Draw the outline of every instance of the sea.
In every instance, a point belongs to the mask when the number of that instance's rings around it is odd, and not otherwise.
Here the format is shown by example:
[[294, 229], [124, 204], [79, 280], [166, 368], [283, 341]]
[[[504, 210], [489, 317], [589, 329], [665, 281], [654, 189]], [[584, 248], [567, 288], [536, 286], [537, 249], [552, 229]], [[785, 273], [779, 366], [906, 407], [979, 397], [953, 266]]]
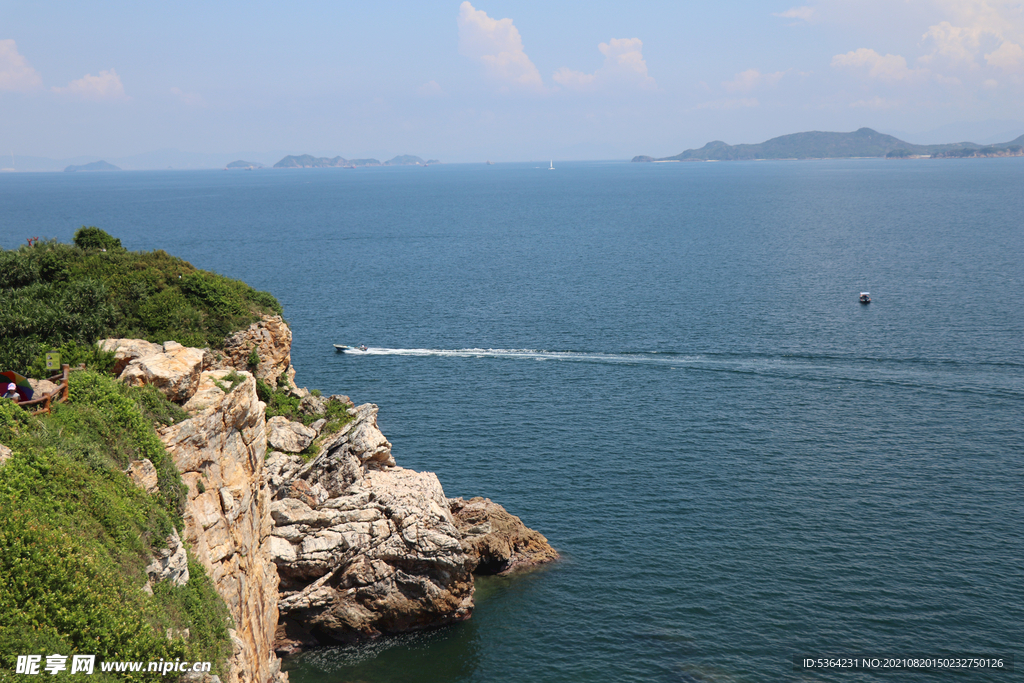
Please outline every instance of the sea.
[[[523, 575], [479, 578], [473, 619], [447, 628], [349, 647], [314, 650], [285, 661], [292, 683], [517, 682], [1018, 681], [1024, 634], [1024, 159], [848, 160], [687, 163], [549, 162], [342, 169], [0, 174], [0, 246], [11, 249], [33, 236], [69, 241], [80, 226], [100, 226], [134, 250], [162, 250], [276, 295], [294, 332], [293, 360], [299, 385], [379, 405], [379, 423], [400, 466], [435, 472], [449, 497], [491, 497], [548, 538], [563, 560]], [[973, 669], [948, 670], [937, 663], [968, 657]], [[930, 657], [937, 666], [911, 673], [906, 662]], [[336, 354], [332, 344], [366, 345], [366, 352]], [[855, 657], [877, 658], [878, 667], [849, 667]]]

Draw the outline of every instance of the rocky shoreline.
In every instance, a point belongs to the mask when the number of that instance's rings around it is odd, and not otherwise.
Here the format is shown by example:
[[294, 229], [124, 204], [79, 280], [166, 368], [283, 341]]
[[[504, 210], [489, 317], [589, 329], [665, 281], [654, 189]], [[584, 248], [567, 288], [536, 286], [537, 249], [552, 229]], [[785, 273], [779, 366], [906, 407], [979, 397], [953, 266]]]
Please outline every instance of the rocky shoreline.
[[[157, 431], [188, 487], [181, 541], [169, 539], [170, 548], [187, 547], [208, 572], [233, 617], [231, 670], [226, 683], [287, 681], [278, 658], [309, 647], [346, 643], [440, 626], [470, 618], [473, 610], [474, 574], [510, 573], [559, 558], [545, 538], [487, 498], [447, 499], [436, 474], [400, 468], [376, 422], [377, 405], [355, 406], [344, 396], [319, 398], [296, 386], [290, 360], [291, 331], [279, 316], [268, 316], [227, 340], [224, 352], [188, 348], [172, 342], [158, 345], [138, 340], [110, 339], [98, 343], [115, 354], [121, 381], [157, 386], [192, 417]], [[307, 460], [297, 453], [311, 447], [326, 419], [308, 426], [279, 417], [266, 419], [266, 407], [257, 396], [256, 379], [274, 382], [286, 376], [290, 391], [312, 415], [324, 414], [327, 403], [342, 402], [351, 418], [337, 433], [323, 436], [315, 457]], [[155, 565], [153, 580], [182, 580], [181, 573]], [[137, 473], [147, 471], [142, 460], [130, 469], [140, 487], [156, 485]], [[260, 362], [249, 365], [254, 349]]]

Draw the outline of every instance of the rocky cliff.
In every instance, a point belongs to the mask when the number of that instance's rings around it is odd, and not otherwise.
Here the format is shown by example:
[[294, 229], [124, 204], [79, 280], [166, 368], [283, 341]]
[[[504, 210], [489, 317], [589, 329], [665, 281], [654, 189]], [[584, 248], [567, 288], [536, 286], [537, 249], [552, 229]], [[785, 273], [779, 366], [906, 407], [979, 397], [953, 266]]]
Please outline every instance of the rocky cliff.
[[[230, 683], [268, 683], [287, 680], [275, 652], [290, 653], [312, 645], [340, 643], [427, 628], [469, 618], [473, 609], [473, 573], [507, 572], [558, 558], [544, 537], [488, 499], [447, 499], [435, 474], [399, 468], [376, 422], [377, 406], [369, 404], [356, 407], [345, 397], [317, 398], [289, 383], [293, 394], [304, 396], [301, 406], [318, 416], [332, 403], [350, 416], [342, 428], [312, 445], [328, 419], [320, 419], [307, 426], [279, 417], [266, 420], [266, 409], [256, 392], [256, 375], [268, 381], [295, 377], [290, 362], [291, 332], [279, 317], [269, 317], [229, 339], [223, 352], [187, 348], [173, 342], [158, 345], [138, 340], [106, 339], [99, 344], [114, 353], [122, 381], [156, 386], [190, 413], [191, 418], [158, 431], [188, 487], [181, 539], [210, 574], [234, 621]], [[144, 463], [138, 463], [129, 471], [143, 489], [149, 487]], [[317, 448], [317, 455], [308, 462], [292, 451], [307, 449]], [[154, 580], [167, 574], [168, 554]], [[267, 455], [268, 441], [278, 449]]]

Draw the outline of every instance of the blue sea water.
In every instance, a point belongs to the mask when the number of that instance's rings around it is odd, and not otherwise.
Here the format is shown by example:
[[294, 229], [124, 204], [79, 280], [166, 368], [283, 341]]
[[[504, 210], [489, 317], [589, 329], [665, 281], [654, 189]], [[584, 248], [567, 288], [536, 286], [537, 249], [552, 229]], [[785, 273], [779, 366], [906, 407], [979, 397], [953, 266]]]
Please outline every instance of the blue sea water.
[[[974, 160], [763, 162], [684, 164], [597, 163], [468, 165], [347, 170], [147, 172], [98, 174], [9, 174], [0, 176], [0, 246], [10, 248], [33, 235], [69, 240], [77, 226], [98, 225], [135, 250], [159, 248], [277, 295], [294, 332], [293, 360], [300, 384], [380, 405], [379, 421], [401, 466], [436, 472], [449, 496], [487, 495], [545, 534], [565, 558], [554, 566], [519, 576], [479, 580], [475, 617], [456, 627], [354, 647], [314, 651], [287, 662], [293, 683], [499, 681], [664, 682], [802, 680], [1012, 680], [1016, 673], [794, 672], [794, 654], [1022, 654], [1024, 616], [1024, 163], [1014, 158]], [[336, 355], [333, 343], [367, 344], [367, 353]], [[872, 305], [857, 304], [859, 291], [871, 291]]]

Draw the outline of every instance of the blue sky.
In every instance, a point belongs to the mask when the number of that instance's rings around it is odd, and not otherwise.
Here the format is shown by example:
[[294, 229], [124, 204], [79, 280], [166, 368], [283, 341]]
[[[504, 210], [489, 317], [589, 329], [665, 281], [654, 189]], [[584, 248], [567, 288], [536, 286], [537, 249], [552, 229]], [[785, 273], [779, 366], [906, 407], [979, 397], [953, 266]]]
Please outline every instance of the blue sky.
[[668, 155], [718, 139], [734, 144], [805, 130], [852, 130], [865, 125], [921, 143], [1024, 133], [1024, 3], [993, 0], [810, 0], [806, 2], [514, 2], [483, 0], [444, 2], [145, 3], [129, 2], [58, 3], [38, 1], [0, 3], [0, 152], [58, 158], [88, 155], [116, 158], [170, 147], [191, 152], [275, 154], [279, 152], [385, 158], [406, 153], [452, 161], [628, 158], [635, 154]]

